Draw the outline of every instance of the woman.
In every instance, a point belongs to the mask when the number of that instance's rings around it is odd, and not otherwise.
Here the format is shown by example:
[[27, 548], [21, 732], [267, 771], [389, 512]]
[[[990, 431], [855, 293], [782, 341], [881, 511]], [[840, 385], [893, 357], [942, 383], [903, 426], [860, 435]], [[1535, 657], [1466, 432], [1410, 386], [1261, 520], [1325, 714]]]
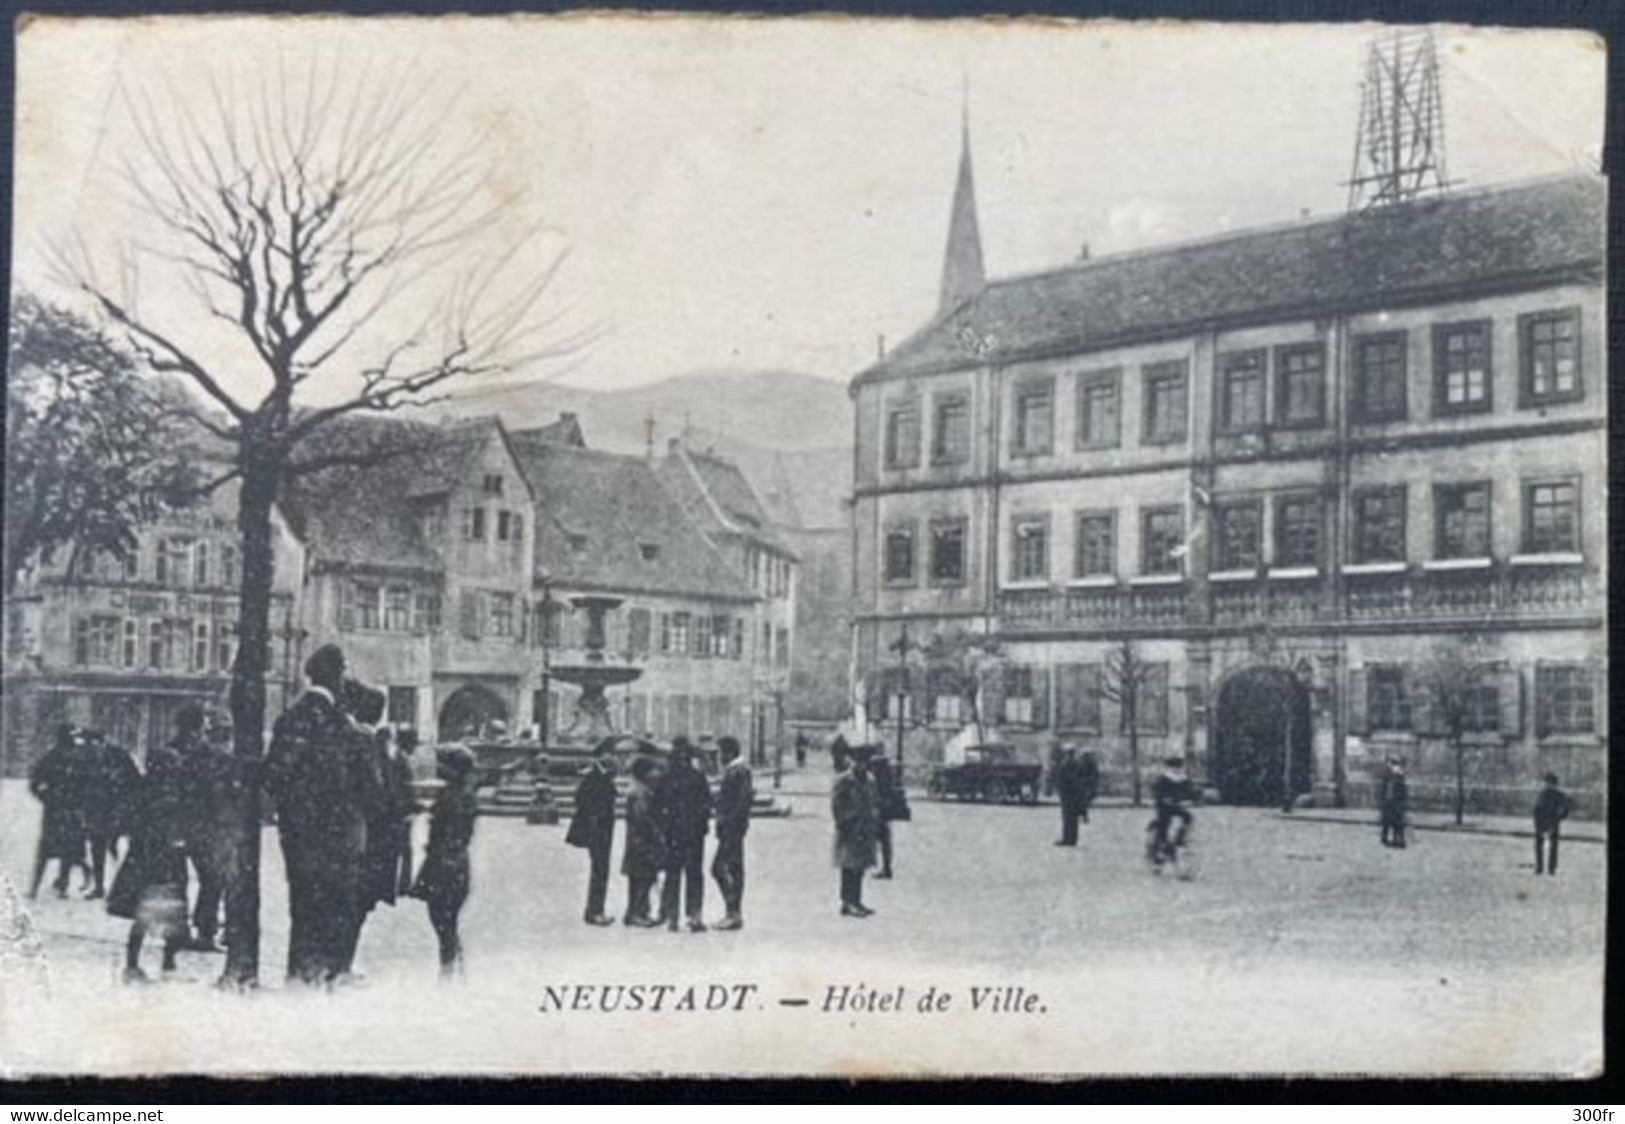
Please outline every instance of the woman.
[[117, 873], [106, 901], [108, 914], [133, 921], [126, 944], [125, 983], [145, 983], [150, 979], [139, 966], [145, 937], [150, 934], [163, 940], [162, 971], [167, 974], [176, 968], [176, 954], [187, 938], [187, 865], [181, 822], [182, 761], [174, 749], [166, 745], [149, 748], [145, 772], [136, 791], [127, 857]]
[[841, 871], [841, 916], [865, 918], [874, 913], [862, 903], [862, 884], [864, 873], [875, 865], [877, 844], [880, 831], [879, 793], [869, 770], [872, 747], [856, 746], [850, 750], [850, 767], [837, 778], [832, 789], [831, 803], [835, 829], [834, 863]]
[[651, 758], [641, 757], [634, 760], [631, 770], [631, 784], [627, 798], [627, 819], [622, 871], [628, 882], [627, 910], [622, 922], [626, 925], [645, 928], [657, 927], [659, 922], [650, 917], [650, 892], [663, 866], [666, 849], [655, 800], [655, 787], [659, 772], [659, 763]]
[[462, 973], [463, 951], [458, 930], [459, 913], [470, 892], [469, 848], [477, 814], [475, 762], [472, 753], [459, 746], [438, 751], [436, 775], [446, 783], [431, 807], [429, 835], [425, 857], [410, 895], [425, 901], [439, 945], [440, 977], [444, 981]]

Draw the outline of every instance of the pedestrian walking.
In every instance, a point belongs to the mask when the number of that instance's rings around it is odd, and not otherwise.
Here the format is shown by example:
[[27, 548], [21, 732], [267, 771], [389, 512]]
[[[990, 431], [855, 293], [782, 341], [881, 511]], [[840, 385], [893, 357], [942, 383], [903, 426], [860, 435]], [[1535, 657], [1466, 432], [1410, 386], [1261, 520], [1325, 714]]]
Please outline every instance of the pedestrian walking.
[[745, 885], [744, 841], [749, 827], [753, 790], [751, 771], [742, 756], [739, 741], [731, 736], [724, 736], [717, 741], [724, 768], [716, 803], [716, 824], [717, 846], [710, 870], [725, 903], [725, 917], [716, 927], [725, 931], [743, 928], [742, 907]]
[[606, 901], [617, 809], [616, 764], [613, 741], [605, 738], [595, 749], [592, 762], [576, 788], [574, 813], [565, 836], [565, 843], [587, 850], [589, 860], [589, 882], [584, 918], [585, 923], [596, 926], [609, 926], [614, 922], [606, 913]]
[[1536, 800], [1533, 811], [1536, 861], [1535, 873], [1556, 876], [1558, 864], [1561, 826], [1570, 813], [1570, 801], [1559, 785], [1559, 777], [1553, 773], [1546, 773], [1543, 778], [1543, 786]]
[[71, 725], [63, 724], [55, 731], [52, 747], [35, 762], [29, 773], [29, 789], [42, 806], [41, 828], [28, 897], [35, 900], [48, 863], [55, 860], [58, 868], [53, 888], [58, 898], [66, 898], [71, 870], [76, 866], [88, 873], [84, 811], [87, 762], [81, 736]]
[[840, 872], [840, 915], [861, 918], [871, 916], [874, 912], [862, 903], [862, 885], [864, 874], [876, 865], [876, 853], [881, 824], [879, 792], [870, 771], [871, 747], [862, 745], [851, 748], [848, 754], [848, 766], [834, 782], [831, 795], [831, 806], [835, 829], [834, 861]]
[[887, 880], [894, 878], [894, 853], [892, 824], [911, 817], [896, 771], [883, 752], [876, 752], [871, 759], [871, 773], [879, 803], [879, 816], [877, 840], [880, 858], [880, 869], [874, 877]]
[[438, 945], [440, 978], [445, 981], [463, 973], [464, 953], [459, 930], [460, 912], [471, 891], [470, 847], [478, 812], [473, 754], [464, 747], [455, 746], [438, 751], [436, 773], [445, 784], [431, 806], [427, 849], [410, 894], [425, 902]]
[[229, 753], [230, 725], [218, 721], [208, 722], [200, 736], [177, 740], [181, 798], [181, 828], [187, 856], [196, 875], [197, 893], [191, 917], [192, 935], [186, 946], [192, 950], [212, 953], [222, 951], [215, 941], [220, 930], [223, 899], [231, 878], [238, 799], [235, 762]]
[[324, 644], [306, 662], [307, 691], [277, 720], [265, 765], [267, 784], [277, 805], [279, 834], [288, 884], [290, 920], [288, 979], [312, 986], [333, 986], [346, 971], [357, 928], [368, 811], [376, 800], [379, 787], [373, 740], [340, 706], [346, 665], [341, 648]]
[[1379, 802], [1382, 844], [1391, 848], [1402, 849], [1406, 847], [1406, 820], [1408, 812], [1408, 787], [1405, 774], [1405, 763], [1402, 758], [1390, 757], [1379, 785]]
[[671, 768], [662, 782], [658, 804], [663, 817], [662, 832], [667, 846], [665, 876], [662, 891], [661, 917], [671, 931], [679, 929], [678, 910], [680, 896], [690, 932], [702, 932], [707, 930], [703, 920], [705, 839], [709, 829], [712, 801], [709, 783], [695, 765], [695, 751], [685, 738], [679, 736], [673, 743]]
[[804, 731], [798, 731], [794, 743], [794, 753], [797, 770], [805, 770], [809, 747], [809, 739]]
[[105, 898], [107, 882], [107, 859], [118, 859], [118, 841], [128, 834], [132, 808], [141, 779], [141, 772], [126, 750], [105, 740], [98, 731], [90, 741], [84, 805], [85, 826], [93, 887], [85, 894], [88, 899]]
[[627, 907], [623, 920], [626, 925], [645, 928], [657, 927], [659, 922], [650, 916], [650, 892], [664, 865], [666, 848], [659, 815], [655, 790], [660, 780], [660, 763], [653, 758], [639, 757], [632, 762], [631, 783], [627, 798], [626, 825], [622, 871], [628, 882]]
[[[161, 971], [167, 975], [175, 970], [178, 951], [187, 943], [187, 864], [184, 833], [182, 763], [174, 746], [182, 740], [178, 735], [169, 745], [150, 748], [132, 812], [129, 849], [107, 895], [107, 913], [130, 921], [123, 978], [126, 983], [144, 983], [150, 980], [140, 964], [145, 938], [151, 936], [162, 942]], [[190, 716], [183, 720], [183, 732], [190, 731]]]

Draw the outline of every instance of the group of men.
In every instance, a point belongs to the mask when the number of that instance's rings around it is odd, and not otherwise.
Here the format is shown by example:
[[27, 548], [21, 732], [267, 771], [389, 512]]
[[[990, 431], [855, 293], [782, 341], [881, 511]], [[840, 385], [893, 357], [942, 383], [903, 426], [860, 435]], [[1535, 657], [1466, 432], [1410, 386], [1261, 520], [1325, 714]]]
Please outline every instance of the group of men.
[[[715, 927], [726, 930], [742, 929], [745, 882], [744, 843], [754, 794], [752, 776], [737, 739], [726, 735], [717, 742], [723, 773], [715, 799], [692, 744], [679, 735], [665, 754], [639, 754], [632, 762], [622, 869], [628, 883], [624, 924], [634, 927], [680, 929], [679, 908], [690, 932], [706, 932], [704, 917], [706, 840], [714, 820], [717, 843], [709, 870], [724, 900], [725, 916]], [[593, 762], [576, 788], [574, 814], [564, 840], [588, 852], [590, 867], [584, 922], [597, 926], [614, 924], [605, 909], [619, 798], [617, 744], [607, 739], [595, 749]], [[662, 880], [658, 915], [651, 915], [650, 896], [657, 878]]]

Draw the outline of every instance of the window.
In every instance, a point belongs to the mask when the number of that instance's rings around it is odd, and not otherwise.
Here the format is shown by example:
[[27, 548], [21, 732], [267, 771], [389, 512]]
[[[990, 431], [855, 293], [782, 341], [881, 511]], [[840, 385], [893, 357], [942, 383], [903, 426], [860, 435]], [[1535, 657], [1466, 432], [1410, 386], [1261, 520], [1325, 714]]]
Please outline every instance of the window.
[[387, 693], [386, 719], [391, 725], [408, 727], [415, 726], [417, 719], [417, 688], [409, 686], [390, 686]]
[[522, 565], [524, 560], [524, 521], [522, 515], [518, 513], [511, 513], [510, 520], [511, 545], [510, 558], [511, 563], [516, 566]]
[[501, 510], [497, 513], [496, 534], [497, 541], [507, 542], [513, 534], [513, 526], [514, 518], [513, 513], [506, 510]]
[[442, 507], [436, 506], [430, 506], [420, 511], [418, 517], [420, 534], [426, 542], [432, 545], [437, 545], [444, 532], [445, 526], [445, 513]]
[[459, 620], [459, 632], [462, 637], [472, 640], [479, 640], [484, 632], [484, 616], [483, 595], [476, 591], [465, 590], [460, 593], [458, 610]]
[[408, 632], [412, 627], [411, 613], [412, 607], [412, 594], [410, 588], [399, 586], [392, 586], [386, 590], [386, 600], [384, 626], [387, 631]]
[[657, 561], [660, 555], [660, 547], [658, 543], [640, 543], [639, 549], [641, 557], [643, 561]]
[[235, 624], [228, 621], [218, 622], [215, 629], [215, 668], [219, 674], [229, 674], [233, 671], [237, 647], [236, 643], [237, 633]]
[[158, 584], [166, 586], [183, 587], [187, 584], [192, 543], [190, 539], [172, 538], [159, 541], [157, 554], [155, 578]]
[[1435, 556], [1440, 559], [1483, 558], [1490, 555], [1489, 533], [1490, 485], [1486, 482], [1435, 486], [1436, 538]]
[[[236, 588], [239, 580], [237, 566], [237, 548], [231, 544], [222, 544], [220, 551], [220, 583], [227, 588]], [[127, 576], [134, 577], [134, 573], [127, 573]]]
[[628, 611], [628, 647], [635, 654], [646, 654], [651, 650], [652, 632], [652, 612], [645, 608], [633, 608]]
[[1411, 708], [1402, 667], [1393, 665], [1368, 666], [1366, 679], [1368, 728], [1372, 731], [1405, 731], [1411, 728]]
[[1262, 429], [1265, 423], [1265, 352], [1261, 350], [1222, 354], [1219, 360], [1220, 399], [1218, 406], [1219, 423], [1222, 433], [1245, 433]]
[[1490, 353], [1490, 321], [1437, 325], [1433, 331], [1434, 389], [1435, 412], [1442, 415], [1485, 412], [1491, 408], [1492, 388]]
[[952, 464], [967, 461], [969, 454], [969, 404], [966, 396], [959, 394], [936, 396], [933, 400], [934, 420], [932, 442], [932, 462], [940, 464]]
[[1142, 550], [1141, 573], [1148, 574], [1180, 574], [1183, 554], [1183, 511], [1177, 507], [1149, 509], [1142, 514]]
[[913, 720], [913, 696], [909, 689], [909, 675], [906, 669], [895, 667], [887, 667], [880, 670], [875, 681], [874, 711], [873, 718], [883, 721], [888, 720], [895, 721], [900, 717], [905, 724]]
[[690, 651], [691, 639], [691, 614], [687, 612], [677, 612], [670, 615], [669, 651], [675, 654], [686, 654]]
[[435, 593], [417, 593], [414, 598], [413, 611], [412, 630], [419, 633], [437, 631], [441, 626], [441, 603], [439, 595]]
[[1542, 664], [1537, 665], [1536, 684], [1537, 708], [1537, 732], [1539, 736], [1554, 734], [1588, 734], [1595, 732], [1595, 691], [1593, 669], [1581, 664]]
[[1579, 311], [1574, 309], [1523, 316], [1519, 322], [1521, 351], [1520, 406], [1532, 407], [1579, 399], [1584, 393], [1581, 379], [1579, 341]]
[[360, 629], [375, 630], [380, 627], [380, 602], [381, 588], [375, 584], [357, 582], [354, 587], [357, 625]]
[[1354, 516], [1353, 547], [1354, 560], [1359, 563], [1404, 562], [1406, 550], [1406, 490], [1404, 486], [1365, 489], [1355, 492], [1353, 499]]
[[886, 532], [884, 554], [884, 572], [886, 583], [908, 583], [914, 581], [914, 529], [912, 525], [895, 525]]
[[1048, 455], [1053, 449], [1054, 397], [1054, 380], [1050, 378], [1024, 380], [1016, 385], [1013, 410], [1014, 428], [1011, 451], [1019, 456]]
[[965, 709], [963, 695], [959, 687], [959, 678], [952, 667], [935, 666], [927, 669], [926, 676], [927, 695], [930, 701], [929, 718], [932, 722], [957, 726], [963, 722]]
[[1289, 495], [1277, 498], [1275, 511], [1274, 564], [1279, 567], [1312, 567], [1319, 565], [1320, 505], [1318, 497], [1311, 495]]
[[1089, 372], [1079, 376], [1077, 386], [1077, 409], [1076, 444], [1079, 449], [1115, 448], [1120, 442], [1120, 405], [1121, 369], [1104, 371]]
[[1149, 734], [1167, 734], [1169, 727], [1169, 665], [1165, 662], [1145, 662], [1140, 665], [1139, 681], [1130, 688], [1129, 701], [1121, 704], [1120, 731], [1126, 734], [1129, 730], [1132, 709], [1133, 725], [1139, 732]]
[[744, 655], [744, 618], [735, 618], [733, 622], [733, 635], [732, 648], [735, 659], [741, 659]]
[[1216, 555], [1216, 569], [1221, 571], [1240, 570], [1256, 570], [1261, 562], [1262, 536], [1262, 503], [1257, 500], [1223, 502], [1215, 505], [1214, 512]]
[[1003, 671], [1004, 682], [1002, 724], [1034, 726], [1036, 717], [1035, 710], [1034, 668], [1024, 665], [1006, 665]]
[[[139, 544], [133, 544], [122, 558], [122, 576], [127, 581], [139, 580], [140, 574], [141, 556]], [[231, 587], [236, 584], [235, 569], [235, 549], [228, 545], [223, 548], [222, 560], [223, 574], [223, 583]]]
[[490, 634], [497, 637], [511, 637], [515, 635], [515, 597], [512, 593], [495, 592], [488, 594], [490, 621]]
[[[133, 619], [124, 619], [122, 626], [122, 637], [120, 657], [120, 666], [127, 669], [135, 668], [138, 664], [139, 648], [139, 623]], [[222, 629], [228, 626], [222, 625]]]
[[1059, 729], [1092, 733], [1101, 733], [1100, 683], [1101, 669], [1099, 664], [1062, 664], [1057, 667], [1057, 724]]
[[1049, 520], [1047, 516], [1020, 516], [1012, 520], [1012, 577], [1018, 581], [1032, 581], [1046, 579], [1049, 573], [1048, 544]]
[[1407, 412], [1407, 343], [1404, 331], [1357, 337], [1354, 342], [1354, 359], [1353, 412], [1355, 420], [1363, 422], [1381, 422], [1403, 420]]
[[1531, 553], [1574, 553], [1579, 551], [1578, 486], [1574, 481], [1558, 481], [1532, 482], [1525, 484], [1524, 550]]
[[464, 509], [463, 514], [463, 537], [465, 541], [484, 541], [486, 536], [485, 523], [486, 512], [483, 507], [477, 506]]
[[209, 622], [199, 621], [193, 625], [193, 639], [191, 661], [191, 670], [196, 673], [206, 673], [209, 668], [211, 650]]
[[788, 628], [782, 626], [775, 629], [774, 662], [776, 667], [787, 668], [790, 662], [790, 645]]
[[919, 464], [920, 444], [920, 420], [918, 403], [911, 401], [893, 405], [887, 410], [885, 428], [885, 463], [888, 468], [898, 469], [915, 467]]
[[503, 487], [504, 481], [501, 474], [486, 474], [483, 479], [482, 490], [485, 494], [499, 496], [503, 494]]
[[1074, 576], [1079, 578], [1115, 575], [1115, 515], [1108, 513], [1080, 513], [1077, 518]]
[[1463, 732], [1476, 733], [1485, 732], [1492, 733], [1499, 730], [1501, 721], [1498, 668], [1487, 666], [1481, 669], [1476, 680], [1463, 685], [1461, 692], [1461, 728]]
[[712, 653], [712, 642], [713, 638], [711, 617], [704, 615], [699, 615], [694, 618], [692, 640], [693, 647], [692, 654], [699, 657], [709, 657]]
[[1143, 423], [1144, 442], [1152, 444], [1172, 443], [1184, 440], [1186, 435], [1187, 396], [1186, 391], [1187, 368], [1184, 360], [1150, 364], [1144, 368]]
[[931, 581], [936, 584], [959, 584], [965, 580], [965, 554], [967, 521], [961, 518], [931, 520], [930, 529], [930, 571]]
[[1278, 348], [1275, 353], [1276, 371], [1276, 424], [1283, 426], [1317, 426], [1324, 422], [1324, 394], [1325, 348], [1319, 343]]
[[208, 541], [198, 541], [195, 546], [193, 554], [193, 571], [192, 582], [194, 586], [205, 587], [209, 586], [210, 572], [210, 549]]
[[711, 619], [712, 643], [713, 654], [719, 658], [728, 658], [730, 654], [730, 639], [732, 634], [731, 619], [725, 615], [717, 615]]
[[151, 668], [158, 670], [174, 667], [177, 662], [177, 645], [185, 642], [181, 639], [185, 622], [175, 622], [163, 620], [153, 620], [149, 625], [148, 663]]
[[74, 663], [83, 666], [113, 664], [120, 633], [120, 618], [109, 616], [94, 616], [80, 619], [75, 626]]

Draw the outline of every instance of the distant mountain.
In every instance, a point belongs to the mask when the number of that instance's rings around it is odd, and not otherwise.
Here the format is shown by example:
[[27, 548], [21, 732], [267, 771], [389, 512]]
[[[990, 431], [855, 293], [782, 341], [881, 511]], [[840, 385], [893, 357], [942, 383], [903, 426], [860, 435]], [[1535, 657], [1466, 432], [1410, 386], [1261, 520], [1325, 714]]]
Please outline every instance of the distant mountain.
[[547, 425], [564, 413], [575, 413], [590, 447], [632, 454], [646, 450], [646, 422], [654, 420], [654, 452], [663, 454], [668, 440], [681, 437], [693, 448], [709, 450], [739, 462], [776, 522], [795, 527], [818, 528], [845, 526], [844, 501], [851, 484], [852, 410], [844, 383], [796, 372], [706, 370], [693, 372], [637, 387], [608, 391], [541, 383], [488, 386], [439, 407], [453, 417], [496, 413], [511, 430]]

